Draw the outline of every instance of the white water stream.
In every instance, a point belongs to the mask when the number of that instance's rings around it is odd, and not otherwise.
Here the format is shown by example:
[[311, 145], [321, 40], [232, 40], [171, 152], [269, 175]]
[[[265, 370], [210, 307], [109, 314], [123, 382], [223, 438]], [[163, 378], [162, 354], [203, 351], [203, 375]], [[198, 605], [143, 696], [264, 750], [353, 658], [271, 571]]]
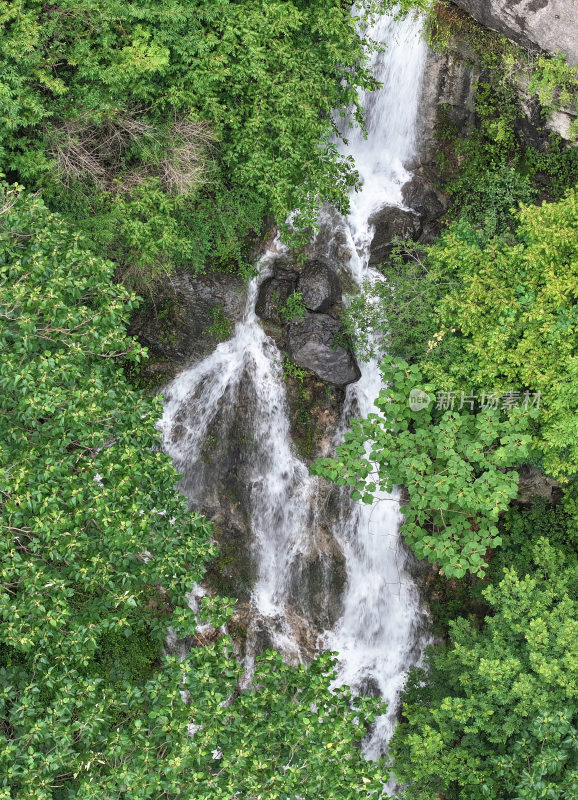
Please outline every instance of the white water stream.
[[[270, 643], [295, 662], [306, 658], [296, 628], [308, 624], [291, 605], [292, 579], [315, 539], [320, 485], [296, 454], [290, 435], [288, 413], [279, 349], [264, 332], [254, 310], [259, 285], [283, 250], [277, 242], [262, 260], [260, 275], [250, 283], [244, 319], [236, 326], [233, 338], [219, 346], [210, 356], [179, 375], [165, 390], [165, 410], [160, 424], [165, 448], [185, 477], [182, 487], [192, 503], [200, 503], [209, 489], [201, 457], [215, 419], [242, 402], [249, 407], [251, 454], [247, 483], [249, 518], [258, 573], [252, 599], [252, 616], [268, 633]], [[339, 681], [357, 690], [380, 694], [389, 704], [388, 714], [378, 721], [364, 748], [369, 758], [382, 754], [395, 722], [396, 702], [407, 668], [419, 658], [421, 613], [418, 594], [405, 568], [406, 556], [398, 537], [400, 517], [395, 496], [382, 496], [373, 507], [352, 503], [344, 493], [334, 534], [345, 553], [347, 576], [341, 620], [325, 636], [325, 645], [340, 655]], [[368, 221], [372, 213], [386, 205], [401, 205], [401, 186], [410, 177], [403, 166], [413, 154], [415, 122], [425, 51], [417, 22], [381, 18], [368, 34], [388, 47], [374, 58], [375, 73], [383, 88], [362, 98], [367, 117], [368, 137], [357, 131], [348, 134], [349, 144], [343, 150], [354, 157], [364, 185], [351, 199], [351, 214], [338, 224], [351, 250], [349, 269], [356, 283], [372, 274], [367, 265], [373, 231]], [[377, 363], [362, 364], [362, 379], [348, 387], [341, 428], [345, 429], [349, 418], [369, 413], [382, 385]], [[323, 224], [335, 225], [335, 214], [328, 214]]]
[[[336, 629], [327, 636], [327, 645], [340, 654], [339, 682], [355, 688], [378, 692], [389, 704], [388, 714], [379, 719], [372, 734], [365, 743], [365, 752], [370, 757], [381, 756], [393, 730], [397, 710], [396, 702], [409, 666], [418, 660], [425, 641], [420, 641], [423, 626], [418, 593], [406, 569], [407, 556], [398, 537], [401, 518], [397, 496], [381, 493], [375, 505], [349, 504], [335, 533], [346, 554], [348, 576], [343, 615]], [[353, 154], [362, 182], [362, 190], [353, 196], [345, 230], [353, 252], [349, 267], [356, 282], [379, 279], [378, 273], [368, 267], [369, 249], [374, 231], [368, 219], [383, 206], [402, 205], [401, 187], [410, 177], [404, 166], [414, 153], [417, 109], [426, 51], [418, 23], [410, 19], [400, 22], [383, 17], [369, 32], [370, 37], [387, 44], [386, 51], [375, 56], [375, 74], [382, 84], [380, 91], [366, 94], [362, 101], [366, 112], [367, 138], [359, 131], [352, 131], [344, 151]], [[383, 385], [377, 360], [362, 365], [362, 379], [348, 387], [343, 422], [345, 429], [349, 418], [375, 412], [374, 401]]]

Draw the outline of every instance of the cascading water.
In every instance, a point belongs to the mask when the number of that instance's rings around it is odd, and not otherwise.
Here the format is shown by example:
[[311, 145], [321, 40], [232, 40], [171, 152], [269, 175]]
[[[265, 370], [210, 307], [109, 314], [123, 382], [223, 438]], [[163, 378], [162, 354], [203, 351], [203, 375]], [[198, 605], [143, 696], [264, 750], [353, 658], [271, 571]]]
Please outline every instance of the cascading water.
[[[389, 713], [379, 719], [372, 734], [365, 743], [365, 752], [370, 758], [381, 755], [395, 725], [396, 699], [403, 684], [407, 668], [418, 660], [424, 642], [420, 640], [421, 616], [418, 593], [406, 569], [407, 556], [398, 536], [401, 520], [396, 493], [390, 495], [380, 493], [374, 505], [348, 504], [344, 497], [345, 509], [335, 533], [345, 552], [348, 574], [343, 615], [338, 625], [327, 637], [327, 645], [340, 654], [339, 682], [361, 691], [372, 691], [388, 701]], [[357, 130], [348, 136], [348, 146], [343, 150], [354, 156], [362, 184], [361, 191], [351, 197], [351, 212], [346, 221], [345, 231], [352, 253], [349, 267], [354, 280], [380, 280], [379, 275], [367, 265], [373, 229], [369, 221], [373, 213], [386, 206], [402, 205], [401, 187], [410, 177], [404, 165], [413, 154], [415, 124], [426, 49], [420, 35], [419, 24], [412, 19], [396, 22], [390, 18], [382, 18], [368, 33], [373, 38], [386, 44], [387, 49], [375, 58], [375, 73], [382, 86], [378, 91], [366, 94], [363, 103], [366, 113], [367, 137]], [[362, 379], [348, 388], [343, 418], [343, 428], [352, 416], [364, 416], [376, 410], [373, 403], [383, 385], [377, 360], [362, 365]]]
[[260, 274], [249, 283], [245, 313], [232, 339], [219, 345], [209, 357], [182, 373], [166, 388], [164, 413], [160, 423], [165, 451], [172, 457], [177, 468], [185, 475], [181, 488], [192, 503], [199, 503], [207, 489], [204, 478], [201, 449], [207, 438], [209, 427], [217, 414], [235, 407], [248, 382], [251, 387], [251, 428], [252, 466], [249, 472], [250, 524], [259, 570], [253, 593], [253, 613], [262, 620], [267, 620], [271, 644], [293, 660], [302, 661], [300, 649], [287, 621], [284, 606], [291, 566], [306, 549], [316, 482], [309, 476], [307, 468], [294, 454], [291, 441], [280, 352], [263, 330], [254, 310], [259, 283], [268, 273], [268, 267], [282, 249], [277, 247], [262, 259]]
[[[251, 604], [252, 623], [248, 632], [248, 661], [255, 652], [255, 629], [265, 627], [271, 644], [293, 662], [307, 658], [297, 631], [306, 623], [306, 603], [290, 603], [302, 560], [315, 547], [320, 481], [311, 477], [292, 446], [280, 351], [264, 332], [254, 310], [259, 285], [284, 250], [277, 241], [261, 262], [259, 276], [249, 283], [245, 314], [230, 341], [220, 344], [210, 356], [179, 375], [165, 390], [165, 410], [160, 424], [165, 449], [184, 476], [181, 487], [192, 503], [199, 506], [211, 489], [202, 456], [217, 418], [225, 418], [240, 404], [247, 408], [251, 454], [245, 472], [247, 502], [257, 573]], [[338, 519], [333, 532], [345, 553], [347, 576], [341, 620], [325, 636], [326, 645], [340, 653], [339, 681], [358, 691], [376, 691], [390, 704], [389, 714], [378, 721], [365, 749], [369, 757], [381, 753], [394, 723], [396, 699], [407, 669], [419, 657], [419, 598], [405, 570], [406, 557], [398, 539], [400, 516], [395, 496], [382, 496], [374, 507], [361, 507], [342, 495]], [[354, 156], [364, 187], [351, 198], [351, 215], [336, 222], [335, 212], [321, 219], [321, 227], [339, 227], [349, 242], [351, 277], [357, 282], [372, 275], [367, 265], [373, 232], [368, 218], [383, 205], [401, 205], [401, 186], [409, 176], [403, 165], [412, 154], [414, 128], [425, 49], [416, 22], [381, 18], [367, 34], [387, 45], [386, 51], [375, 56], [374, 69], [383, 88], [362, 98], [367, 115], [368, 137], [352, 132], [346, 152]], [[348, 387], [341, 426], [344, 431], [351, 416], [370, 413], [381, 386], [379, 368], [374, 362], [363, 365], [361, 381]]]

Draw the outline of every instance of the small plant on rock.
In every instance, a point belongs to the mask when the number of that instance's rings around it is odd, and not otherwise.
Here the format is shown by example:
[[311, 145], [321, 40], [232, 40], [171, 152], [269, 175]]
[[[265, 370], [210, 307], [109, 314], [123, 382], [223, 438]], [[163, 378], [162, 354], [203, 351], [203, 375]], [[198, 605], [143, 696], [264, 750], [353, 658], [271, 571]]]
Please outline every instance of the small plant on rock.
[[284, 379], [292, 378], [298, 381], [302, 385], [304, 380], [308, 374], [307, 370], [300, 367], [287, 356], [284, 357], [283, 364], [283, 371]]
[[233, 325], [230, 319], [226, 315], [222, 306], [217, 306], [211, 310], [211, 313], [213, 320], [212, 324], [205, 330], [216, 337], [220, 341], [225, 341], [231, 337]]
[[302, 298], [301, 292], [294, 291], [287, 299], [283, 306], [279, 307], [279, 315], [287, 322], [298, 320], [303, 320], [307, 310]]

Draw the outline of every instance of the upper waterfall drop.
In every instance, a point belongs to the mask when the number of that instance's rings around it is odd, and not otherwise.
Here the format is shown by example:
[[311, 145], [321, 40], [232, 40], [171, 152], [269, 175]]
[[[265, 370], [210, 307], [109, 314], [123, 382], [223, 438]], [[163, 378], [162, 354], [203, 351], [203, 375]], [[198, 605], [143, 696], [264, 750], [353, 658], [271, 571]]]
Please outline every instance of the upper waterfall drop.
[[372, 231], [369, 221], [373, 213], [387, 205], [403, 205], [401, 189], [410, 176], [406, 165], [414, 154], [416, 143], [416, 124], [420, 92], [427, 50], [422, 34], [422, 21], [411, 18], [397, 21], [391, 16], [380, 17], [367, 32], [367, 36], [385, 46], [385, 50], [375, 54], [372, 65], [375, 76], [382, 85], [378, 90], [364, 93], [361, 99], [365, 114], [367, 136], [357, 126], [350, 131], [343, 131], [348, 144], [339, 144], [342, 154], [353, 156], [360, 178], [360, 190], [351, 194], [347, 225], [359, 256], [355, 264], [351, 264], [354, 276], [359, 280], [367, 267]]

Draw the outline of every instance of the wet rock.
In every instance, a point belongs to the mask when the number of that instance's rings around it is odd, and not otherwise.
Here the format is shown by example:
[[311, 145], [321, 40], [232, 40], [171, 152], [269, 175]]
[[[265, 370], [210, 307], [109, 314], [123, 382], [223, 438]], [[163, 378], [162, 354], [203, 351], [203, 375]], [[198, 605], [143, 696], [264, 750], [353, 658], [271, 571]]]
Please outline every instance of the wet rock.
[[306, 263], [298, 278], [297, 289], [302, 295], [303, 304], [311, 311], [324, 312], [341, 299], [341, 289], [338, 277], [329, 265], [319, 260], [313, 260]]
[[404, 202], [407, 206], [421, 217], [424, 222], [431, 222], [441, 217], [448, 207], [448, 199], [429, 182], [424, 178], [419, 175], [414, 175], [411, 180], [402, 186], [402, 195]]
[[569, 63], [578, 65], [578, 16], [576, 4], [573, 0], [454, 0], [455, 3], [482, 24], [501, 33], [523, 47], [531, 49], [539, 48], [551, 52], [561, 51], [567, 55]]
[[297, 273], [292, 262], [283, 258], [276, 260], [273, 266], [273, 274], [262, 282], [258, 294], [255, 309], [256, 314], [264, 321], [280, 322], [279, 313], [279, 307], [283, 306], [291, 294], [295, 291], [297, 284]]
[[518, 117], [514, 122], [514, 128], [521, 139], [531, 146], [539, 150], [545, 149], [548, 145], [550, 137], [550, 129], [543, 115], [541, 106], [535, 98], [527, 97], [522, 97], [520, 105], [524, 114]]
[[422, 226], [419, 216], [412, 211], [405, 210], [395, 206], [387, 206], [374, 214], [369, 220], [370, 224], [374, 226], [375, 230], [371, 245], [369, 262], [370, 266], [375, 266], [384, 262], [391, 253], [396, 239], [409, 239], [417, 241], [422, 231]]
[[[154, 299], [136, 313], [131, 320], [129, 332], [148, 348], [150, 357], [144, 366], [149, 376], [167, 380], [184, 367], [210, 354], [223, 336], [242, 316], [245, 304], [246, 286], [242, 278], [236, 275], [214, 274], [194, 278], [187, 274], [175, 275], [167, 285], [157, 287]], [[221, 336], [214, 323], [217, 318], [223, 322]]]
[[339, 276], [342, 286], [352, 279], [348, 268], [353, 252], [353, 244], [343, 216], [337, 210], [325, 204], [320, 211], [319, 220], [319, 229], [305, 248], [305, 254], [309, 260], [320, 259], [326, 263], [331, 264], [334, 270]]
[[319, 632], [333, 628], [341, 616], [343, 609], [343, 593], [347, 576], [345, 559], [342, 550], [332, 536], [318, 532], [311, 554], [300, 557], [298, 561], [292, 565], [290, 583], [290, 603]]
[[[477, 125], [475, 106], [476, 88], [484, 73], [481, 56], [468, 39], [457, 32], [442, 53], [428, 48], [418, 109], [416, 139], [419, 143], [419, 155], [410, 166], [413, 170], [418, 166], [427, 168], [430, 177], [439, 178], [439, 152], [451, 161], [443, 168], [447, 178], [448, 167], [457, 168], [460, 163], [451, 166], [452, 153], [438, 133], [449, 126], [462, 136], [467, 136]], [[565, 0], [457, 0], [457, 5], [487, 27], [500, 32], [526, 47], [536, 50], [536, 45], [552, 52], [563, 50], [578, 64], [578, 17]], [[522, 112], [515, 124], [517, 131], [527, 143], [540, 149], [548, 139], [549, 131], [554, 131], [567, 141], [571, 140], [569, 129], [576, 116], [576, 108], [565, 107], [544, 119], [540, 108], [528, 90], [528, 77], [522, 69], [515, 79]], [[544, 31], [551, 25], [557, 28], [558, 41], [554, 47], [553, 27], [550, 32], [550, 44], [540, 40], [538, 30], [531, 31], [539, 19], [543, 20], [547, 14], [548, 18]], [[573, 15], [568, 31], [572, 31], [563, 44], [560, 21]], [[510, 19], [512, 26], [506, 25], [506, 18]], [[566, 7], [563, 13], [558, 9], [562, 6]]]
[[341, 324], [329, 315], [308, 312], [303, 320], [295, 320], [290, 324], [288, 341], [290, 353], [294, 362], [316, 374], [320, 379], [336, 386], [345, 386], [358, 380], [361, 374], [355, 358], [347, 347], [342, 344], [344, 334]]
[[560, 485], [556, 480], [545, 475], [535, 468], [529, 465], [524, 465], [518, 469], [519, 474], [518, 495], [516, 499], [518, 503], [527, 504], [533, 503], [539, 496], [548, 502], [557, 503], [560, 498]]
[[296, 278], [298, 271], [293, 261], [286, 257], [277, 257], [273, 263], [272, 270], [274, 276], [282, 279], [291, 276]]
[[175, 416], [170, 438], [171, 445], [180, 447], [180, 456], [174, 463], [182, 475], [179, 488], [189, 501], [190, 508], [202, 514], [213, 523], [213, 537], [219, 547], [216, 557], [208, 566], [205, 584], [210, 590], [248, 602], [256, 574], [256, 565], [250, 521], [250, 495], [257, 445], [252, 434], [256, 398], [253, 383], [245, 371], [240, 378], [237, 394], [236, 387], [229, 387], [218, 402], [215, 416], [211, 422], [199, 451], [190, 436], [191, 425], [195, 425], [199, 395], [193, 392]]
[[291, 429], [291, 435], [300, 458], [309, 464], [317, 457], [329, 457], [333, 451], [333, 443], [342, 412], [345, 394], [345, 389], [334, 386], [330, 387], [311, 373], [303, 378], [298, 378], [286, 373], [284, 379], [286, 387]]
[[296, 283], [296, 275], [289, 275], [286, 277], [279, 277], [273, 276], [265, 279], [260, 286], [255, 307], [255, 312], [262, 320], [279, 322], [279, 315], [278, 311], [280, 306], [284, 305], [290, 295], [295, 291]]
[[357, 692], [361, 695], [373, 698], [381, 698], [381, 693], [379, 685], [376, 679], [371, 676], [365, 676], [357, 688]]
[[440, 121], [465, 134], [473, 130], [475, 126], [475, 105], [476, 87], [482, 72], [476, 52], [466, 43], [454, 40], [448, 49], [441, 53], [432, 48], [428, 49], [418, 108], [416, 138], [419, 143], [419, 165], [427, 164], [434, 172], [438, 171], [437, 160], [440, 150], [438, 131]]
[[402, 196], [405, 204], [419, 216], [423, 226], [418, 240], [421, 244], [431, 244], [440, 232], [442, 225], [440, 219], [449, 206], [449, 199], [421, 174], [417, 173], [402, 188]]

